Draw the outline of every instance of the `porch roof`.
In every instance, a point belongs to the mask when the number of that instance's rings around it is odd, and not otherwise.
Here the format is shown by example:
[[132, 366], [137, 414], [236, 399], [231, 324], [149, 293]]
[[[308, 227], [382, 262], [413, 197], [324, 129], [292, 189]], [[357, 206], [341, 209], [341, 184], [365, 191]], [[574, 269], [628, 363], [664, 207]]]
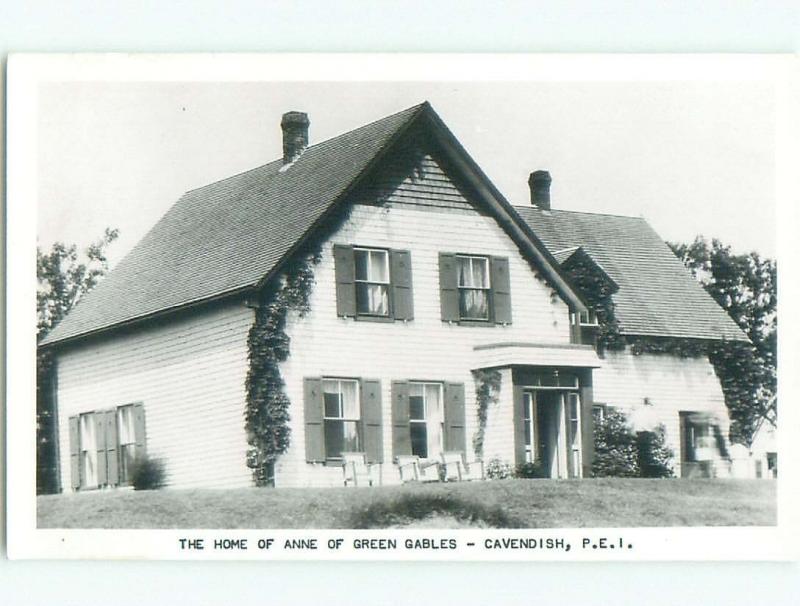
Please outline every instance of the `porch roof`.
[[585, 368], [601, 368], [602, 363], [592, 345], [543, 343], [525, 342], [500, 342], [474, 346], [472, 369], [512, 366], [514, 365], [550, 366]]

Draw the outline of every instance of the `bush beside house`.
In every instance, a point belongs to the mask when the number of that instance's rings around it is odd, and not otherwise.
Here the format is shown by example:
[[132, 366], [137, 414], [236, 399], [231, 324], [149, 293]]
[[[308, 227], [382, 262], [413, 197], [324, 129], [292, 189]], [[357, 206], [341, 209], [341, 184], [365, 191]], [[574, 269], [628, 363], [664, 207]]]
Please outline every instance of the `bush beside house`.
[[662, 425], [651, 431], [635, 432], [623, 412], [609, 408], [604, 419], [596, 421], [594, 431], [595, 454], [592, 466], [592, 477], [647, 477], [652, 478], [673, 477], [672, 460], [675, 454], [666, 446], [665, 429]]

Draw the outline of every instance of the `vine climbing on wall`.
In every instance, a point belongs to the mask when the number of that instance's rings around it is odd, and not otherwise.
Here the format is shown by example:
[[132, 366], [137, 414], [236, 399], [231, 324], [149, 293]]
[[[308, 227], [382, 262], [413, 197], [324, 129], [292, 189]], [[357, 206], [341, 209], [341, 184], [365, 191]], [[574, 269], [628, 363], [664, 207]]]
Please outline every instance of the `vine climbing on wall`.
[[310, 297], [314, 283], [314, 268], [321, 260], [320, 247], [295, 256], [295, 261], [289, 263], [280, 277], [273, 280], [273, 286], [265, 289], [255, 306], [255, 320], [248, 334], [249, 368], [246, 383], [247, 397], [245, 415], [245, 426], [249, 447], [246, 464], [252, 469], [256, 486], [274, 485], [274, 464], [278, 457], [287, 451], [290, 443], [290, 402], [280, 370], [280, 364], [288, 358], [290, 351], [290, 338], [285, 330], [290, 312], [297, 312], [302, 318], [310, 309]]
[[501, 385], [501, 375], [499, 371], [492, 369], [481, 369], [472, 371], [475, 383], [476, 399], [478, 422], [478, 428], [473, 438], [473, 447], [475, 454], [478, 458], [482, 458], [486, 426], [487, 422], [489, 404], [497, 403]]

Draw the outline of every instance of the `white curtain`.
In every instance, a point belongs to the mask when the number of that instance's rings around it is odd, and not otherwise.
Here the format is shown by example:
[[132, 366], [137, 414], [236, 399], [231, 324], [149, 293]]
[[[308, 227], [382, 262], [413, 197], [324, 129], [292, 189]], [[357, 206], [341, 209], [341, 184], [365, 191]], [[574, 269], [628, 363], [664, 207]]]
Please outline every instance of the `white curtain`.
[[436, 457], [444, 450], [443, 436], [444, 408], [442, 400], [441, 385], [435, 384], [426, 384], [425, 388], [428, 453], [428, 457]]
[[83, 461], [84, 473], [84, 481], [86, 487], [94, 487], [98, 485], [97, 466], [97, 447], [95, 431], [95, 419], [93, 414], [87, 414], [80, 417], [80, 441]]

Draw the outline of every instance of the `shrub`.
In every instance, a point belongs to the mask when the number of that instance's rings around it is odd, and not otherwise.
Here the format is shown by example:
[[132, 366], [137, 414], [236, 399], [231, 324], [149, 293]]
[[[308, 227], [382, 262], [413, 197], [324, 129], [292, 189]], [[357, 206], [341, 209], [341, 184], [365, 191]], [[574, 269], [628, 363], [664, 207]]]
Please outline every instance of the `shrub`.
[[419, 521], [437, 515], [448, 516], [460, 521], [475, 525], [483, 525], [496, 528], [520, 528], [524, 526], [519, 520], [507, 514], [501, 506], [491, 506], [447, 494], [405, 494], [389, 499], [381, 499], [351, 513], [347, 527], [356, 529], [377, 528], [404, 525], [410, 522]]
[[619, 411], [609, 408], [603, 421], [595, 423], [594, 434], [595, 455], [592, 464], [592, 477], [636, 477], [640, 475], [639, 459], [637, 443], [637, 436], [628, 422], [626, 415]]
[[163, 461], [160, 459], [152, 458], [145, 455], [135, 459], [131, 466], [130, 471], [131, 484], [135, 490], [150, 490], [162, 488], [165, 484], [165, 469]]
[[508, 463], [497, 458], [490, 459], [486, 466], [485, 472], [487, 479], [505, 479], [513, 476], [513, 469]]
[[516, 467], [515, 477], [520, 478], [543, 478], [548, 477], [545, 471], [542, 467], [540, 463], [527, 462]]
[[674, 477], [672, 462], [675, 453], [666, 445], [666, 429], [662, 423], [652, 431], [642, 431], [637, 433], [637, 442], [641, 477], [656, 478]]

